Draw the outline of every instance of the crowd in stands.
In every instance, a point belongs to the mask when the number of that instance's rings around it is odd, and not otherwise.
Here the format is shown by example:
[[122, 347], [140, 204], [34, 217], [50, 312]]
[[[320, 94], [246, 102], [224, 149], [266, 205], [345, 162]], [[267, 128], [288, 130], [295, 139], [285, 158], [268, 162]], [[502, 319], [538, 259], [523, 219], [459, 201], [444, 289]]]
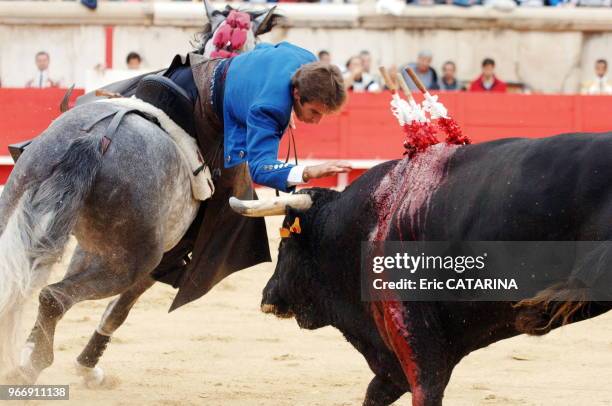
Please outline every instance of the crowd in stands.
[[[453, 5], [463, 7], [468, 7], [478, 5], [484, 5], [499, 6], [505, 8], [509, 7], [509, 2], [512, 6], [531, 7], [540, 7], [544, 6], [563, 7], [612, 7], [612, 0], [403, 0], [406, 4], [420, 6], [443, 5]], [[338, 2], [335, 0], [243, 0], [252, 3], [281, 3], [285, 2], [294, 3], [298, 2], [311, 3], [327, 3]], [[359, 0], [340, 0], [341, 3], [359, 3]], [[89, 2], [94, 0], [80, 0], [85, 2]], [[388, 0], [377, 0], [384, 2], [388, 3]]]
[[[584, 7], [612, 7], [612, 0], [403, 0], [399, 1], [395, 0], [377, 0], [383, 3], [394, 2], [420, 6], [443, 5], [454, 5], [462, 7], [468, 7], [476, 5], [485, 5], [498, 6], [507, 9], [510, 5], [515, 6], [535, 7], [548, 6], [552, 6], [573, 7], [577, 6]], [[271, 3], [332, 3], [336, 2], [345, 3], [360, 3], [362, 0], [242, 0], [242, 1], [256, 4]], [[97, 9], [98, 4], [98, 0], [79, 0], [82, 5], [93, 10]], [[154, 0], [122, 0], [131, 2], [156, 1]], [[192, 1], [190, 0], [174, 0], [177, 1]], [[389, 6], [390, 9], [395, 8], [395, 6]], [[104, 1], [116, 1], [114, 0], [101, 0]]]
[[[585, 7], [612, 7], [612, 0], [402, 0], [400, 3], [404, 2], [410, 5], [429, 5], [443, 4], [467, 7], [477, 5], [498, 5], [507, 9], [509, 4], [528, 7], [555, 6], [572, 7], [578, 6]], [[257, 4], [268, 3], [296, 3], [300, 2], [307, 3], [330, 3], [338, 1], [342, 3], [360, 3], [360, 0], [243, 0], [243, 1]], [[98, 0], [80, 0], [81, 4], [90, 9], [96, 9], [98, 4]], [[124, 0], [127, 1], [152, 1], [150, 0]], [[383, 2], [387, 2], [390, 0], [377, 0]], [[104, 0], [108, 2], [114, 0]], [[185, 2], [190, 0], [181, 0]]]
[[612, 4], [612, 0], [406, 0], [406, 4], [421, 5], [425, 5], [446, 4], [467, 7], [477, 5], [485, 5], [498, 6], [507, 8], [509, 3], [515, 6], [530, 7], [540, 7], [544, 6], [563, 7], [573, 7], [577, 6], [582, 7], [610, 7]]
[[[422, 50], [418, 54], [415, 62], [408, 63], [400, 67], [394, 66], [389, 67], [391, 77], [401, 74], [411, 90], [417, 89], [405, 71], [407, 67], [412, 68], [418, 77], [429, 90], [482, 92], [507, 92], [508, 84], [498, 77], [495, 72], [496, 61], [491, 58], [486, 58], [481, 62], [481, 74], [470, 81], [462, 81], [456, 77], [457, 66], [454, 61], [446, 61], [441, 68], [441, 75], [432, 67], [433, 53], [427, 50]], [[339, 67], [343, 73], [345, 84], [349, 91], [358, 92], [380, 92], [386, 88], [376, 69], [372, 65], [372, 57], [369, 51], [363, 50], [358, 54], [350, 57], [344, 65]], [[35, 67], [33, 76], [23, 85], [28, 88], [38, 88], [59, 87], [63, 86], [62, 80], [50, 73], [50, 65], [51, 59], [49, 53], [45, 51], [40, 51], [34, 56]], [[608, 76], [608, 61], [602, 58], [595, 61], [594, 78], [581, 84], [581, 93], [589, 95], [612, 95], [612, 81]], [[136, 52], [129, 52], [125, 61], [127, 70], [142, 70], [142, 57]], [[331, 53], [325, 49], [318, 52], [319, 60], [329, 63], [333, 63]], [[98, 65], [94, 69], [105, 70], [106, 66]]]
[[[498, 77], [495, 72], [496, 63], [494, 59], [486, 57], [481, 64], [481, 74], [469, 81], [461, 81], [456, 77], [457, 66], [454, 61], [447, 61], [442, 65], [441, 75], [432, 67], [433, 53], [427, 50], [423, 50], [417, 54], [416, 62], [411, 62], [399, 67], [395, 66], [388, 67], [392, 77], [400, 73], [410, 89], [416, 91], [416, 87], [406, 72], [407, 67], [412, 68], [418, 77], [429, 90], [484, 92], [508, 92], [508, 84]], [[365, 50], [358, 54], [350, 57], [344, 66], [339, 66], [344, 76], [345, 84], [349, 91], [360, 92], [379, 92], [385, 88], [384, 84], [376, 71], [372, 69], [372, 58], [369, 52]], [[600, 95], [612, 95], [612, 82], [608, 77], [608, 62], [604, 59], [598, 59], [595, 64], [595, 75], [593, 80], [582, 83], [581, 94]], [[319, 60], [332, 63], [331, 53], [326, 50], [321, 50], [318, 54]]]
[[[446, 61], [442, 66], [442, 76], [438, 75], [437, 71], [431, 66], [433, 55], [429, 50], [424, 50], [419, 53], [415, 62], [406, 64], [398, 69], [395, 65], [390, 67], [391, 78], [400, 72], [409, 89], [416, 91], [416, 86], [409, 77], [406, 71], [407, 67], [411, 67], [428, 90], [459, 91], [463, 90], [474, 91], [506, 92], [507, 88], [506, 83], [495, 75], [495, 60], [486, 57], [482, 62], [482, 71], [480, 75], [469, 83], [460, 82], [456, 76], [456, 64], [452, 61]], [[345, 84], [348, 90], [359, 92], [378, 92], [385, 88], [378, 74], [371, 69], [371, 54], [367, 51], [362, 51], [357, 55], [350, 57], [345, 66], [341, 67], [344, 73]], [[319, 52], [319, 59], [327, 61], [331, 61], [331, 54], [325, 50]]]
[[[48, 52], [44, 51], [38, 51], [35, 56], [35, 72], [31, 79], [30, 79], [25, 83], [24, 87], [29, 88], [46, 88], [61, 87], [64, 85], [61, 79], [54, 76], [50, 73], [50, 56]], [[126, 68], [129, 70], [140, 70], [142, 67], [142, 57], [136, 52], [129, 52], [126, 58]], [[102, 64], [98, 64], [93, 68], [99, 71], [103, 71], [107, 68]]]

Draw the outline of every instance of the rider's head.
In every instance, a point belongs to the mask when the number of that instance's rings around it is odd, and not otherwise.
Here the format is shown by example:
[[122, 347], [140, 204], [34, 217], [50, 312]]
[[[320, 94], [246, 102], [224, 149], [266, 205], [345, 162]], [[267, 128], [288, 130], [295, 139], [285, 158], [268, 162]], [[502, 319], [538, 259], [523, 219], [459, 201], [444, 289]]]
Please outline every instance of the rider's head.
[[294, 110], [297, 117], [301, 121], [309, 123], [318, 123], [321, 119], [323, 115], [334, 113], [340, 109], [346, 100], [346, 92], [341, 72], [336, 66], [322, 62], [312, 62], [301, 67], [296, 71], [292, 78], [292, 88], [294, 103]]

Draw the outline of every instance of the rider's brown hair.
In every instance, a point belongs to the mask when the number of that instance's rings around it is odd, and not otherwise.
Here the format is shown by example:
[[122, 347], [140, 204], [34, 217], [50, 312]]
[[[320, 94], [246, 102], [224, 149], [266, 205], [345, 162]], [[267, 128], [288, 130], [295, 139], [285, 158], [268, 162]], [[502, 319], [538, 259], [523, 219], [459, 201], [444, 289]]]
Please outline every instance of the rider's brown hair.
[[293, 87], [298, 89], [301, 103], [314, 102], [319, 102], [325, 105], [331, 111], [336, 111], [344, 104], [347, 96], [342, 75], [337, 66], [326, 63], [317, 61], [304, 65], [297, 70], [293, 76], [291, 83]]

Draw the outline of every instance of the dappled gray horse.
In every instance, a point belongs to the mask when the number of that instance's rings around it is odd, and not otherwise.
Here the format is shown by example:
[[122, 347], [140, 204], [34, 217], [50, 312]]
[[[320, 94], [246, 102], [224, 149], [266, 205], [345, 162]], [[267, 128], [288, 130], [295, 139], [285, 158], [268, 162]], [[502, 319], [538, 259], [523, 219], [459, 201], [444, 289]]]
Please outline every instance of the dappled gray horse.
[[[163, 256], [182, 239], [196, 216], [201, 203], [192, 197], [189, 168], [184, 164], [175, 143], [158, 125], [138, 114], [125, 115], [109, 145], [107, 137], [108, 119], [117, 108], [112, 103], [84, 103], [63, 114], [29, 145], [15, 166], [0, 198], [0, 370], [10, 370], [9, 382], [34, 383], [41, 371], [52, 364], [54, 332], [58, 321], [75, 303], [117, 296], [108, 306], [96, 331], [77, 360], [77, 370], [88, 384], [101, 384], [104, 374], [96, 365], [113, 333], [124, 321], [139, 296], [155, 283], [150, 274], [160, 263]], [[23, 305], [32, 292], [45, 284], [52, 266], [61, 256], [70, 234], [75, 234], [78, 243], [65, 277], [59, 282], [44, 287], [40, 293], [38, 317], [21, 355], [20, 364], [15, 369], [16, 339]], [[272, 10], [249, 13], [253, 24], [242, 52], [254, 47], [256, 35], [270, 30]], [[206, 55], [212, 51], [208, 42], [230, 11], [214, 11], [206, 4], [209, 21], [203, 33], [203, 41], [198, 53]]]

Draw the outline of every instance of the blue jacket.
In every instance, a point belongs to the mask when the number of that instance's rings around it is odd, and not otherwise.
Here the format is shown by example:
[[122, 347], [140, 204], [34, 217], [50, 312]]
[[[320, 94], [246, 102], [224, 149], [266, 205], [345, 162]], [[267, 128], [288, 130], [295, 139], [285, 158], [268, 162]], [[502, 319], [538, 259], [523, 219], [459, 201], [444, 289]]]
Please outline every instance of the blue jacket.
[[286, 42], [275, 45], [260, 44], [252, 51], [234, 57], [228, 70], [225, 83], [223, 106], [225, 167], [231, 167], [247, 161], [252, 179], [259, 184], [285, 191], [290, 189], [287, 184], [287, 177], [293, 165], [284, 163], [278, 160], [279, 143], [289, 123], [293, 104], [291, 79], [296, 70], [303, 65], [317, 60], [311, 52]]

